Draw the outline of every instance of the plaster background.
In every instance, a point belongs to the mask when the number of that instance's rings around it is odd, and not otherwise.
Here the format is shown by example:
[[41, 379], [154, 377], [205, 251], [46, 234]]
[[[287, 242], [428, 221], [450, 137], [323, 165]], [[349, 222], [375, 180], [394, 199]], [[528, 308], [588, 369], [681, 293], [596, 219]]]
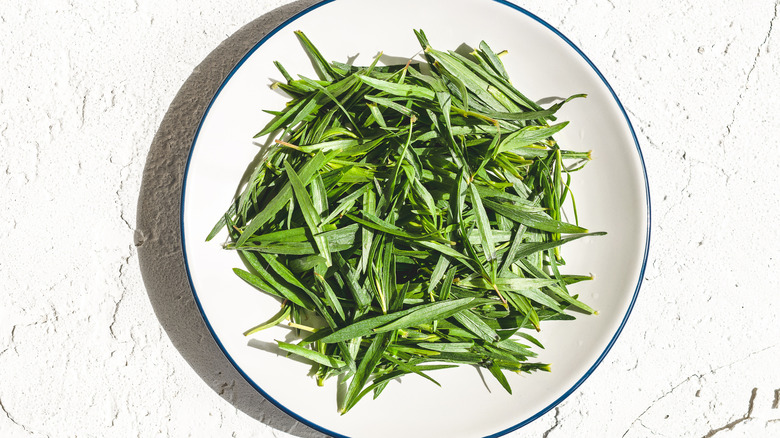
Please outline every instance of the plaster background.
[[[200, 116], [219, 83], [248, 48], [281, 20], [310, 3], [270, 0], [249, 3], [195, 0], [188, 2], [46, 0], [34, 3], [11, 0], [0, 3], [0, 320], [0, 437], [88, 436], [313, 437], [319, 434], [291, 420], [259, 397], [225, 361], [200, 320], [191, 316], [195, 308], [182, 274], [177, 201], [186, 151]], [[653, 233], [646, 279], [627, 327], [601, 366], [572, 396], [539, 420], [508, 436], [743, 437], [780, 436], [780, 327], [778, 323], [780, 236], [779, 157], [780, 107], [778, 1], [708, 1], [633, 0], [517, 1], [557, 28], [581, 48], [602, 71], [628, 111], [643, 150], [651, 185]]]

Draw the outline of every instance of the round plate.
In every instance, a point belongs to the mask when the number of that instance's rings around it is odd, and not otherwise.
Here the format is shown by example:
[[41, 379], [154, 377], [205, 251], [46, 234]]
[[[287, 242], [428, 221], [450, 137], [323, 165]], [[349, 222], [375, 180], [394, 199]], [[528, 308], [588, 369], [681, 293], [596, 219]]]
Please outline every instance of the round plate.
[[[383, 437], [414, 436], [472, 437], [504, 434], [526, 424], [553, 407], [578, 387], [604, 358], [625, 323], [638, 292], [646, 260], [649, 237], [649, 192], [640, 149], [626, 114], [608, 83], [586, 56], [557, 30], [518, 6], [499, 0], [333, 0], [320, 3], [295, 16], [264, 38], [236, 66], [217, 93], [201, 123], [189, 156], [182, 198], [182, 232], [185, 260], [194, 296], [215, 339], [238, 370], [262, 394], [295, 418], [330, 435]], [[544, 322], [538, 337], [545, 346], [538, 359], [552, 364], [552, 372], [508, 376], [515, 395], [509, 395], [491, 378], [470, 365], [434, 372], [441, 388], [413, 375], [389, 386], [376, 401], [366, 397], [343, 417], [336, 410], [336, 379], [317, 388], [308, 364], [292, 360], [272, 349], [273, 341], [292, 339], [291, 331], [278, 326], [246, 339], [241, 333], [278, 312], [279, 302], [245, 284], [231, 270], [242, 265], [236, 253], [222, 249], [225, 233], [207, 243], [204, 239], [234, 196], [246, 169], [259, 150], [252, 137], [271, 117], [261, 110], [282, 108], [288, 98], [268, 87], [275, 80], [282, 79], [272, 62], [278, 59], [290, 73], [317, 77], [293, 32], [302, 29], [327, 59], [367, 66], [380, 50], [395, 64], [421, 54], [413, 29], [424, 29], [433, 47], [451, 51], [464, 44], [475, 48], [484, 39], [495, 51], [508, 50], [503, 60], [515, 86], [531, 98], [543, 102], [579, 93], [588, 93], [588, 98], [571, 101], [557, 115], [571, 123], [555, 138], [568, 150], [592, 150], [593, 161], [573, 178], [580, 223], [594, 231], [607, 231], [609, 235], [579, 240], [563, 247], [567, 273], [594, 273], [595, 280], [574, 285], [571, 290], [600, 313], [594, 316], [578, 315], [576, 321]]]

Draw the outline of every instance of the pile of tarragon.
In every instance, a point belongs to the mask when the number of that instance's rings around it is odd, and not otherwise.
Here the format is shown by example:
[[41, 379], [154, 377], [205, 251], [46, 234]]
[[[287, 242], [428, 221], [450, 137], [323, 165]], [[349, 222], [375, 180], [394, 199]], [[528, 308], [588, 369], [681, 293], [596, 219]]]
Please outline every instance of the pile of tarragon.
[[[553, 138], [568, 122], [553, 124], [556, 112], [567, 100], [543, 109], [512, 86], [500, 57], [485, 43], [466, 55], [432, 49], [423, 31], [415, 31], [427, 63], [387, 66], [371, 65], [363, 68], [326, 60], [301, 31], [296, 33], [320, 78], [292, 77], [279, 62], [275, 63], [286, 81], [273, 84], [292, 98], [284, 109], [267, 112], [275, 116], [256, 137], [272, 135], [276, 145], [254, 169], [246, 186], [208, 236], [209, 240], [226, 227], [230, 236], [225, 248], [239, 252], [248, 268], [233, 271], [248, 283], [280, 300], [281, 310], [267, 321], [245, 332], [246, 336], [281, 323], [300, 332], [302, 339], [295, 343], [277, 342], [280, 349], [313, 362], [317, 384], [336, 375], [349, 384], [338, 404], [342, 414], [368, 393], [378, 394], [394, 379], [412, 372], [438, 384], [428, 372], [465, 363], [486, 368], [509, 393], [511, 389], [504, 373], [549, 370], [546, 364], [528, 361], [536, 355], [529, 345], [541, 346], [528, 332], [545, 320], [573, 319], [567, 308], [587, 314], [595, 312], [568, 292], [568, 287], [591, 276], [562, 274], [561, 244], [594, 234], [577, 225], [576, 205], [569, 189], [572, 174], [590, 160], [590, 153], [562, 150]], [[573, 224], [563, 220], [561, 207], [568, 199], [573, 207]]]

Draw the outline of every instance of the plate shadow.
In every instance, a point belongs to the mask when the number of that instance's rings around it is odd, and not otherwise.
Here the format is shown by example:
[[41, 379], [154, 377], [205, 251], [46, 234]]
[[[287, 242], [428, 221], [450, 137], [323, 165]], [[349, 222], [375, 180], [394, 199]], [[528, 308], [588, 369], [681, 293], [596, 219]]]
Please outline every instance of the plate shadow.
[[224, 80], [241, 58], [262, 38], [289, 18], [318, 2], [318, 0], [301, 0], [275, 9], [247, 24], [225, 40], [200, 63], [185, 82], [171, 103], [152, 142], [144, 168], [137, 208], [135, 239], [142, 276], [150, 300], [157, 317], [172, 343], [201, 379], [219, 395], [245, 414], [278, 430], [303, 438], [318, 438], [327, 436], [296, 420], [267, 400], [246, 381], [227, 359], [209, 332], [195, 302], [186, 273], [182, 249], [180, 219], [182, 184], [188, 156], [200, 122], [212, 98]]

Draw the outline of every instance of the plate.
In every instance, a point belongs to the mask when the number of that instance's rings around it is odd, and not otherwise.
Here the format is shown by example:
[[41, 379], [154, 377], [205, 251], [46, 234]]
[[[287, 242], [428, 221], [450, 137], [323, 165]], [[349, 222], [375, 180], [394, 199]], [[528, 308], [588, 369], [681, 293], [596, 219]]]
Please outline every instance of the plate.
[[[257, 43], [228, 76], [203, 117], [188, 160], [182, 197], [182, 237], [186, 265], [194, 297], [212, 334], [232, 364], [264, 396], [298, 420], [333, 436], [408, 437], [455, 437], [498, 436], [530, 423], [572, 393], [600, 363], [625, 324], [640, 287], [649, 244], [649, 193], [641, 151], [624, 109], [602, 74], [570, 40], [542, 20], [514, 4], [498, 0], [334, 0], [322, 2], [295, 16]], [[572, 288], [584, 301], [599, 311], [599, 316], [580, 316], [574, 321], [545, 323], [538, 338], [546, 347], [539, 359], [552, 364], [552, 372], [509, 376], [515, 395], [509, 395], [490, 377], [467, 365], [435, 372], [440, 388], [416, 376], [404, 377], [401, 384], [390, 385], [377, 400], [363, 400], [344, 416], [337, 413], [335, 378], [318, 388], [306, 364], [290, 360], [268, 348], [275, 339], [289, 339], [290, 331], [277, 326], [248, 339], [241, 333], [277, 312], [279, 302], [243, 283], [231, 270], [242, 265], [236, 253], [222, 249], [224, 234], [207, 243], [203, 240], [236, 193], [242, 176], [259, 150], [252, 137], [271, 117], [261, 110], [282, 108], [287, 99], [268, 85], [281, 78], [272, 61], [281, 61], [288, 71], [315, 78], [315, 74], [293, 31], [302, 29], [328, 60], [367, 65], [379, 51], [398, 63], [421, 54], [413, 29], [423, 29], [434, 47], [453, 50], [464, 44], [473, 47], [485, 40], [496, 50], [508, 50], [503, 60], [515, 86], [533, 99], [544, 102], [578, 93], [588, 93], [588, 98], [571, 101], [557, 115], [571, 124], [555, 137], [567, 149], [592, 151], [593, 161], [573, 179], [580, 222], [592, 230], [608, 231], [608, 236], [579, 240], [564, 247], [568, 273], [594, 273], [595, 279]]]

